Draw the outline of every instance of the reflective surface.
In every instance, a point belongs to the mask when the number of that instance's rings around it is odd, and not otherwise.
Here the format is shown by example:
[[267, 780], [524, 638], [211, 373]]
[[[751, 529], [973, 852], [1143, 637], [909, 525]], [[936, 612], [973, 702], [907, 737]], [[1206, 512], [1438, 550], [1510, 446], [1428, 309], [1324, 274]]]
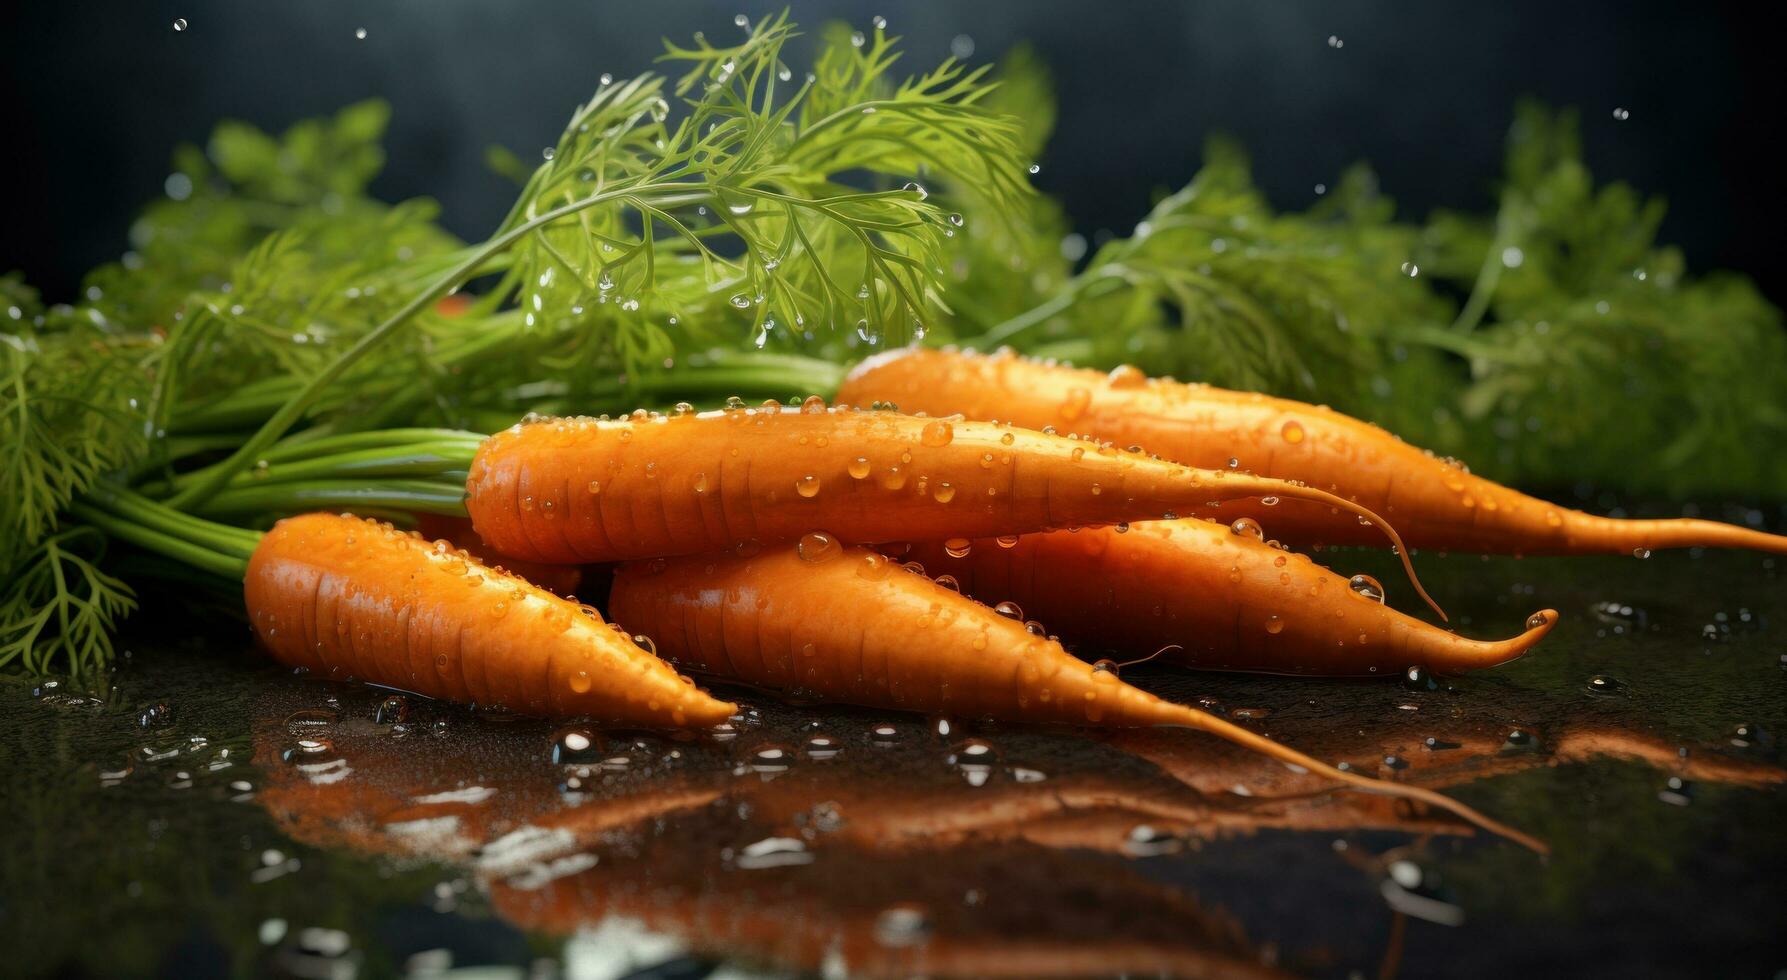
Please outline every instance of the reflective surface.
[[[1472, 636], [1508, 633], [1536, 603], [1560, 608], [1564, 621], [1533, 657], [1470, 679], [1324, 682], [1127, 668], [1125, 679], [1227, 715], [1319, 757], [1448, 792], [1551, 843], [1545, 860], [1437, 814], [1327, 785], [1193, 732], [1059, 732], [777, 702], [728, 690], [754, 707], [727, 737], [676, 738], [551, 725], [293, 677], [256, 658], [226, 614], [170, 613], [137, 629], [131, 662], [97, 700], [63, 688], [0, 684], [5, 820], [0, 822], [0, 934], [25, 972], [436, 976], [453, 967], [503, 967], [495, 976], [913, 975], [1502, 976], [1522, 970], [1630, 975], [1770, 975], [1785, 964], [1773, 947], [1787, 864], [1787, 796], [1774, 735], [1787, 726], [1787, 639], [1780, 569], [1761, 555], [1675, 555], [1638, 559], [1517, 560], [1422, 556], [1422, 573]], [[1345, 552], [1333, 565], [1395, 581], [1382, 556]]]

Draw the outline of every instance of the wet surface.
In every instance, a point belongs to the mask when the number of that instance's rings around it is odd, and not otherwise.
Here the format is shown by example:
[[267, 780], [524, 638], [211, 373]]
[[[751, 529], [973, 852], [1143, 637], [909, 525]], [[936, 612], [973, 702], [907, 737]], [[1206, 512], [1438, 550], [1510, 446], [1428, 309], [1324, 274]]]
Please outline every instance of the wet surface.
[[[100, 698], [23, 683], [1, 683], [0, 934], [20, 971], [139, 975], [437, 976], [450, 967], [503, 967], [478, 976], [1081, 975], [1288, 976], [1775, 975], [1787, 856], [1787, 775], [1775, 735], [1787, 730], [1787, 626], [1781, 560], [1746, 554], [1660, 554], [1650, 560], [1421, 558], [1422, 575], [1469, 635], [1511, 635], [1535, 608], [1557, 607], [1564, 619], [1533, 657], [1474, 678], [1325, 682], [1128, 668], [1124, 679], [1223, 714], [1319, 757], [1449, 793], [1550, 843], [1544, 859], [1444, 815], [1327, 785], [1197, 733], [1052, 731], [740, 698], [754, 707], [727, 737], [674, 738], [541, 723], [294, 677], [253, 655], [241, 625], [222, 613], [176, 614], [133, 626], [131, 659]], [[1335, 568], [1376, 574], [1405, 609], [1407, 593], [1384, 556], [1340, 553]]]

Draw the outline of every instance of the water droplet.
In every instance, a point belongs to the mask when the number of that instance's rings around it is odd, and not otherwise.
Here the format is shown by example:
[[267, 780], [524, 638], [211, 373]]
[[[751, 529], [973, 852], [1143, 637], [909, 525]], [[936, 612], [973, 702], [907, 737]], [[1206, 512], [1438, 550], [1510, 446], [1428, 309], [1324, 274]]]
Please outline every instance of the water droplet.
[[1648, 559], [1652, 553], [1650, 549], [1645, 547], [1638, 547], [1633, 549], [1632, 553], [1633, 557], [1640, 559]]
[[737, 868], [749, 870], [811, 864], [815, 857], [799, 838], [773, 837], [758, 841], [739, 850], [733, 862]]
[[948, 539], [943, 543], [946, 554], [953, 558], [965, 558], [971, 553], [972, 542], [966, 538], [957, 537]]
[[1268, 615], [1265, 625], [1266, 632], [1273, 635], [1277, 635], [1283, 631], [1285, 627], [1285, 621], [1277, 614]]
[[837, 558], [842, 552], [842, 547], [834, 537], [824, 532], [809, 532], [801, 537], [797, 545], [797, 554], [805, 562], [818, 564]]
[[1601, 695], [1610, 695], [1618, 693], [1622, 686], [1616, 679], [1605, 675], [1595, 675], [1590, 677], [1586, 683], [1587, 690], [1592, 694]]
[[1252, 518], [1242, 517], [1234, 521], [1230, 526], [1231, 534], [1251, 538], [1257, 541], [1263, 541], [1264, 536], [1263, 529], [1259, 523]]
[[1018, 604], [1008, 601], [1003, 601], [994, 606], [994, 612], [999, 616], [1018, 621], [1024, 621], [1024, 612]]
[[732, 306], [738, 309], [748, 309], [752, 304], [750, 297], [743, 293], [737, 293], [730, 297], [729, 301]]
[[184, 18], [176, 18], [171, 25], [176, 32], [182, 32], [186, 30], [188, 26], [188, 21]]
[[932, 930], [930, 916], [925, 907], [916, 903], [901, 903], [887, 908], [878, 914], [875, 920], [873, 931], [876, 942], [889, 948], [907, 948], [924, 944], [928, 939]]
[[1108, 659], [1100, 659], [1091, 665], [1091, 671], [1095, 674], [1116, 677], [1120, 675], [1120, 665], [1115, 661]]
[[606, 745], [601, 735], [585, 727], [573, 726], [559, 729], [553, 736], [553, 742], [550, 757], [553, 764], [585, 766], [598, 764], [606, 753]]
[[1340, 49], [1344, 47], [1344, 40], [1336, 35], [1328, 35], [1326, 44], [1333, 49]]
[[939, 482], [933, 490], [933, 498], [940, 503], [949, 503], [956, 495], [956, 490], [953, 485], [947, 482]]
[[1295, 445], [1304, 441], [1305, 431], [1302, 425], [1294, 419], [1283, 423], [1280, 431], [1282, 439], [1286, 442]]
[[766, 744], [758, 747], [752, 751], [750, 765], [753, 770], [759, 772], [784, 772], [791, 768], [795, 761], [795, 754], [791, 749], [775, 744]]
[[809, 474], [798, 479], [795, 484], [795, 488], [798, 495], [803, 498], [813, 498], [820, 492], [821, 482], [817, 476]]
[[1658, 792], [1658, 797], [1661, 802], [1676, 806], [1688, 806], [1692, 803], [1693, 784], [1680, 777], [1672, 776], [1667, 779], [1664, 788]]
[[404, 695], [391, 695], [381, 700], [374, 712], [374, 723], [382, 725], [395, 725], [407, 721], [410, 711], [410, 702]]
[[1612, 118], [1617, 121], [1625, 121], [1629, 119], [1630, 115], [1629, 110], [1623, 107], [1615, 107], [1612, 111]]
[[1412, 691], [1423, 692], [1433, 692], [1439, 690], [1439, 685], [1426, 668], [1420, 665], [1409, 666], [1404, 672], [1403, 681], [1404, 687]]
[[921, 431], [920, 441], [924, 445], [932, 447], [940, 447], [948, 445], [952, 441], [954, 433], [952, 423], [945, 419], [937, 419], [926, 424]]
[[1536, 612], [1527, 619], [1525, 624], [1527, 629], [1536, 629], [1544, 626], [1550, 621], [1548, 616], [1543, 612]]
[[969, 784], [976, 787], [982, 786], [990, 779], [994, 767], [998, 761], [998, 756], [992, 745], [980, 739], [971, 738], [954, 745], [946, 759], [946, 763], [960, 772]]
[[363, 41], [368, 35], [367, 29], [363, 27], [355, 28], [354, 34], [355, 38]]
[[847, 465], [847, 472], [850, 477], [859, 480], [864, 479], [871, 473], [872, 465], [868, 457], [860, 456], [852, 460]]
[[889, 745], [898, 741], [900, 737], [899, 729], [891, 723], [878, 723], [870, 727], [869, 734], [871, 741], [879, 745]]
[[593, 683], [590, 674], [586, 671], [580, 670], [569, 676], [568, 685], [571, 691], [578, 694], [590, 692]]
[[1164, 830], [1144, 824], [1131, 828], [1123, 843], [1123, 849], [1126, 854], [1137, 857], [1155, 856], [1176, 853], [1184, 849], [1184, 840]]
[[1411, 261], [1406, 261], [1400, 265], [1400, 271], [1406, 276], [1413, 278], [1417, 277], [1420, 271], [1418, 265]]
[[1360, 574], [1350, 577], [1348, 584], [1349, 588], [1355, 593], [1365, 598], [1381, 603], [1386, 601], [1384, 587], [1373, 577], [1366, 574]]

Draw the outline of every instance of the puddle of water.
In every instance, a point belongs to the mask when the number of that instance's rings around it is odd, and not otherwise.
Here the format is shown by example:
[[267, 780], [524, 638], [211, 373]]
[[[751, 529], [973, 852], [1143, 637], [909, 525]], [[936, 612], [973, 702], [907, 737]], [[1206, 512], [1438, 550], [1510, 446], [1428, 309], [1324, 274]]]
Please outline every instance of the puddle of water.
[[[1350, 791], [1187, 731], [1078, 733], [763, 701], [723, 738], [612, 732], [478, 713], [376, 690], [296, 679], [252, 657], [229, 622], [193, 638], [182, 621], [140, 624], [129, 664], [100, 695], [0, 683], [0, 763], [7, 775], [0, 839], [0, 929], [24, 972], [434, 976], [451, 967], [508, 966], [512, 976], [706, 975], [721, 966], [771, 975], [1380, 975], [1503, 976], [1521, 969], [1625, 975], [1690, 972], [1716, 962], [1723, 973], [1765, 975], [1779, 967], [1768, 913], [1782, 901], [1787, 798], [1775, 735], [1787, 729], [1787, 643], [1779, 570], [1759, 555], [1675, 555], [1648, 559], [1515, 560], [1425, 556], [1421, 571], [1469, 634], [1509, 634], [1540, 605], [1561, 608], [1566, 618], [1535, 656], [1481, 677], [1334, 683], [1131, 668], [1124, 677], [1176, 700], [1253, 709], [1242, 723], [1325, 759], [1447, 792], [1550, 842], [1545, 861], [1440, 814]], [[1345, 553], [1340, 563], [1396, 581], [1382, 557]]]

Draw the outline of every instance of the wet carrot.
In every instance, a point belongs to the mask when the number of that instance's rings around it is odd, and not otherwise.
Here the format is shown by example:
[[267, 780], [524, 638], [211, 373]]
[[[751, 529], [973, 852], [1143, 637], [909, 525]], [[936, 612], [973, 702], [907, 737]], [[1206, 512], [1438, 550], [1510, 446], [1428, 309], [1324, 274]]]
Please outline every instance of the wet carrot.
[[1308, 557], [1265, 544], [1258, 523], [1244, 517], [1231, 526], [1194, 519], [988, 539], [919, 543], [901, 554], [933, 574], [953, 576], [964, 593], [989, 604], [1013, 602], [1081, 651], [1118, 651], [1136, 656], [1167, 648], [1158, 659], [1200, 669], [1319, 675], [1397, 675], [1412, 665], [1449, 674], [1490, 667], [1519, 657], [1536, 644], [1558, 620], [1553, 609], [1534, 614], [1521, 635], [1499, 642], [1472, 641], [1386, 607], [1382, 587], [1367, 575], [1349, 579], [1315, 564]]
[[[1728, 547], [1787, 553], [1787, 537], [1700, 519], [1630, 520], [1607, 518], [1556, 505], [1472, 475], [1461, 464], [1436, 457], [1375, 426], [1322, 407], [1256, 394], [1148, 378], [1130, 366], [1105, 374], [1034, 361], [1003, 353], [990, 356], [910, 348], [870, 358], [853, 371], [838, 395], [849, 402], [888, 401], [909, 412], [961, 412], [969, 418], [995, 418], [1030, 427], [1049, 426], [1134, 445], [1187, 465], [1216, 468], [1234, 462], [1240, 469], [1322, 488], [1365, 505], [1394, 523], [1410, 546], [1496, 553], [1537, 554], [1645, 554], [1654, 549], [1699, 546]], [[1374, 533], [1325, 507], [1287, 498], [1278, 508], [1228, 508], [1225, 517], [1246, 513], [1269, 524], [1274, 538], [1300, 545], [1374, 543]]]
[[561, 597], [574, 597], [584, 578], [581, 566], [548, 564], [510, 558], [489, 547], [478, 535], [467, 518], [425, 513], [416, 514], [416, 531], [428, 540], [446, 540], [484, 564], [509, 571]]
[[705, 556], [634, 563], [617, 572], [609, 610], [616, 620], [653, 637], [662, 656], [687, 669], [831, 701], [920, 712], [941, 712], [1019, 722], [1126, 727], [1170, 726], [1197, 729], [1359, 789], [1424, 802], [1539, 850], [1541, 844], [1437, 793], [1345, 772], [1210, 714], [1157, 698], [1069, 655], [1060, 644], [866, 548], [844, 548], [828, 535], [812, 532], [794, 547], [769, 550], [753, 557]]
[[736, 706], [712, 698], [601, 620], [594, 610], [557, 597], [519, 577], [490, 569], [444, 542], [434, 543], [379, 523], [349, 516], [315, 513], [282, 520], [263, 536], [248, 562], [244, 591], [251, 622], [260, 640], [277, 660], [321, 675], [347, 677], [457, 701], [503, 706], [524, 713], [560, 716], [587, 715], [606, 723], [656, 728], [713, 727], [733, 714]]
[[551, 419], [520, 424], [486, 439], [469, 467], [466, 508], [479, 535], [500, 553], [536, 562], [581, 563], [707, 553], [791, 543], [820, 527], [847, 543], [997, 535], [1151, 518], [1242, 499], [1306, 500], [1371, 523], [1396, 546], [1396, 531], [1368, 510], [1322, 491], [1246, 474], [1194, 469], [1111, 447], [996, 424], [827, 407], [815, 396], [799, 409], [736, 407], [719, 412], [662, 417], [641, 412], [626, 420]]

